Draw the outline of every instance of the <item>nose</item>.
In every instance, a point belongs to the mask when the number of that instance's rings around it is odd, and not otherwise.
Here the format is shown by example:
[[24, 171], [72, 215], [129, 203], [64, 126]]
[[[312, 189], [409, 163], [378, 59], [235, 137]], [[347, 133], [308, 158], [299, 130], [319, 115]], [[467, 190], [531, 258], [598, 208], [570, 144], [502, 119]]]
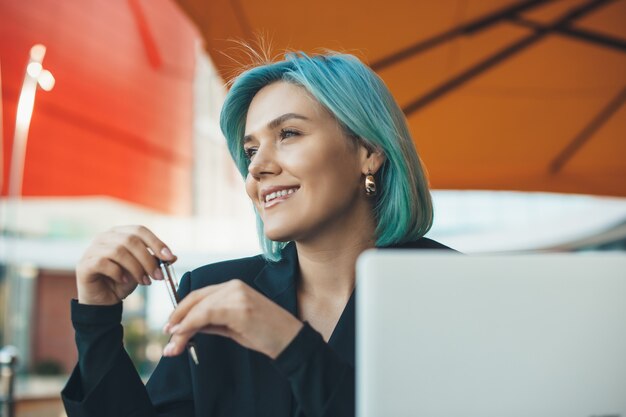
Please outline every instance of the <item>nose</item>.
[[260, 146], [256, 152], [248, 167], [249, 174], [257, 180], [264, 176], [280, 174], [280, 166], [278, 163], [275, 152], [270, 146]]

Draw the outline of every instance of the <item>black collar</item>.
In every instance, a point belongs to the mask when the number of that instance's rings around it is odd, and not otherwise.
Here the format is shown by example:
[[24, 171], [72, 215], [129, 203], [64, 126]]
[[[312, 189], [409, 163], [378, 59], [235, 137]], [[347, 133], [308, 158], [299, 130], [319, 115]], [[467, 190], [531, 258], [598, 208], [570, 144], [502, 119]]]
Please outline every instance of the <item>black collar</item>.
[[278, 262], [268, 262], [258, 274], [253, 281], [258, 290], [293, 314], [297, 316], [296, 281], [299, 274], [299, 267], [297, 250], [294, 242], [289, 242], [286, 247], [282, 249], [282, 259]]
[[[275, 300], [279, 299], [286, 292], [295, 291], [299, 268], [297, 248], [294, 241], [288, 243], [282, 251], [282, 259], [278, 262], [268, 262], [258, 274], [253, 281], [255, 286], [270, 299]], [[408, 242], [387, 247], [388, 248], [411, 249], [449, 249], [449, 248], [427, 238], [421, 238], [416, 241]]]

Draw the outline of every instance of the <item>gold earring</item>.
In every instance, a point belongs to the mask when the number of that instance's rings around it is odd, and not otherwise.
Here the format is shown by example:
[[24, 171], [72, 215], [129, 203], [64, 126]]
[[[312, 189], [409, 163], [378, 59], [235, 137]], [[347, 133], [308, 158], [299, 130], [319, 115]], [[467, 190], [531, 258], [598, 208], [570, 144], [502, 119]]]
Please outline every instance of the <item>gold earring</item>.
[[369, 170], [365, 178], [365, 190], [366, 196], [371, 197], [375, 196], [377, 192], [376, 187], [376, 183], [374, 177]]

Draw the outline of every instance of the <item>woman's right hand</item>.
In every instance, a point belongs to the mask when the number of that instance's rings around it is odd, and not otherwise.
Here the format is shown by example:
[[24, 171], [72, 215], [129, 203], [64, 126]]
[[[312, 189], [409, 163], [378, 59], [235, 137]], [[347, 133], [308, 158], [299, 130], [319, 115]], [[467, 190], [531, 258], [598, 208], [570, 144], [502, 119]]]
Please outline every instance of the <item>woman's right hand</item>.
[[103, 305], [112, 305], [118, 303], [132, 293], [138, 285], [150, 285], [152, 279], [163, 280], [163, 276], [156, 259], [148, 250], [149, 249], [159, 258], [166, 261], [173, 262], [177, 259], [171, 252], [167, 246], [148, 229], [142, 226], [123, 226], [114, 228], [97, 236], [88, 248], [76, 266], [78, 300], [80, 304]]

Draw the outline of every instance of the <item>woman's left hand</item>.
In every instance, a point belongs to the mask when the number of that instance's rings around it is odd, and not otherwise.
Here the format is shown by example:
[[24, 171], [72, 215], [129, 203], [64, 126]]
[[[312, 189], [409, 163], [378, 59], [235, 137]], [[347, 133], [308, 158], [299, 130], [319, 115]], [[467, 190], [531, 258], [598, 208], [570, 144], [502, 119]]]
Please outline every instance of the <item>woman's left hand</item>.
[[304, 324], [287, 311], [264, 296], [240, 280], [234, 279], [224, 283], [205, 287], [191, 292], [182, 300], [171, 316], [163, 331], [172, 334], [169, 344], [164, 348], [163, 356], [174, 356], [184, 352], [187, 342], [198, 332], [220, 335], [231, 338], [243, 346], [264, 353], [274, 360], [294, 338]]

